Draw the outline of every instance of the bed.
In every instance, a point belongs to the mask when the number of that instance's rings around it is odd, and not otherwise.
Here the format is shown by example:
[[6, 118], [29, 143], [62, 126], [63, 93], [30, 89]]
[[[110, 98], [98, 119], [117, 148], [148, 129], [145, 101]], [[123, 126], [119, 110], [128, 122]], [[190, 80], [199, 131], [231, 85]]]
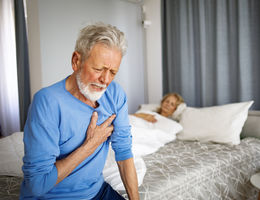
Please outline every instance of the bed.
[[[220, 199], [231, 200], [256, 200], [260, 192], [250, 183], [250, 177], [255, 173], [260, 171], [260, 111], [246, 111], [250, 106], [250, 102], [248, 106], [235, 104], [240, 107], [230, 111], [230, 107], [235, 105], [228, 105], [211, 108], [206, 111], [196, 110], [191, 109], [192, 114], [189, 113], [190, 120], [194, 120], [198, 124], [200, 129], [208, 126], [199, 123], [194, 117], [199, 118], [199, 120], [208, 123], [214, 119], [207, 120], [202, 118], [207, 117], [213, 112], [217, 120], [230, 122], [227, 124], [238, 125], [238, 120], [242, 126], [242, 131], [238, 129], [240, 142], [237, 145], [237, 140], [233, 138], [233, 144], [228, 144], [222, 143], [218, 138], [214, 138], [219, 142], [212, 142], [204, 141], [205, 137], [197, 140], [183, 140], [184, 136], [180, 137], [175, 140], [168, 143], [154, 153], [144, 156], [143, 158], [146, 165], [146, 173], [139, 189], [141, 200], [166, 200], [170, 199], [179, 200], [205, 200], [203, 199], [212, 200]], [[228, 116], [228, 113], [223, 113], [223, 109], [228, 110], [233, 113], [241, 116], [237, 120], [232, 114]], [[247, 117], [244, 122], [241, 119], [248, 113]], [[125, 191], [120, 192], [127, 198]], [[185, 126], [187, 122], [180, 122]], [[193, 125], [194, 131], [198, 131]], [[228, 120], [229, 116], [232, 120]], [[222, 138], [222, 142], [226, 140]], [[223, 120], [218, 119], [219, 117]]]
[[[258, 190], [251, 185], [250, 180], [251, 175], [260, 171], [260, 111], [249, 111], [241, 134], [239, 133], [241, 139], [239, 144], [225, 144], [218, 142], [211, 142], [196, 140], [190, 140], [178, 138], [172, 138], [170, 142], [166, 140], [166, 144], [161, 146], [154, 152], [139, 156], [135, 158], [142, 158], [145, 164], [145, 173], [142, 171], [141, 183], [139, 187], [140, 196], [142, 200], [177, 199], [195, 199], [193, 200], [202, 199], [225, 199], [229, 200], [234, 199], [238, 200], [249, 199], [257, 199], [258, 194]], [[22, 180], [21, 175], [16, 171], [19, 170], [12, 165], [8, 168], [9, 172], [5, 174], [1, 168], [0, 183], [0, 199], [18, 199], [20, 184]], [[15, 142], [22, 134], [16, 133], [9, 138], [10, 144]], [[15, 149], [10, 150], [19, 154], [19, 145], [23, 144], [16, 141]], [[127, 198], [125, 191], [116, 188], [120, 193]], [[0, 143], [0, 152], [4, 148], [2, 143]], [[16, 162], [20, 155], [15, 158]]]
[[141, 199], [145, 200], [152, 199], [225, 199], [257, 199], [258, 192], [249, 182], [250, 176], [260, 169], [260, 140], [253, 138], [246, 138], [242, 140], [240, 145], [234, 147], [227, 145], [209, 143], [191, 142], [177, 140], [166, 145], [155, 153], [144, 157], [147, 169], [142, 185], [139, 188]]

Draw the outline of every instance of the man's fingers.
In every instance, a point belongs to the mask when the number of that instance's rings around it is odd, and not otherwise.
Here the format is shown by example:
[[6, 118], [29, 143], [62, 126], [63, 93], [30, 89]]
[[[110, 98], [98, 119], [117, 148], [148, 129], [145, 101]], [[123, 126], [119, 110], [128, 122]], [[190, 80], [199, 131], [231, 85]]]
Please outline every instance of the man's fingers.
[[97, 120], [98, 120], [98, 116], [97, 112], [93, 112], [91, 119], [91, 121], [89, 127], [89, 128], [93, 130], [96, 126]]
[[103, 127], [107, 127], [111, 125], [112, 121], [115, 119], [116, 115], [115, 114], [111, 115], [106, 121], [105, 120], [101, 126]]
[[111, 135], [114, 128], [113, 124], [112, 126], [111, 124], [110, 126], [106, 128], [106, 130], [109, 135], [107, 136], [110, 136]]

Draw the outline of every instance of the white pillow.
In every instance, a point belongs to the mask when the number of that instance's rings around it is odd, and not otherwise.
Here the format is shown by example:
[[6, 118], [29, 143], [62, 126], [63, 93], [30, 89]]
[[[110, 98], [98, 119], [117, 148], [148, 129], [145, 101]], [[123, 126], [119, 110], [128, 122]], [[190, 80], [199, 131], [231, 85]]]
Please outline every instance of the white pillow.
[[[144, 112], [146, 111], [157, 112], [158, 108], [159, 110], [160, 104], [141, 104], [138, 111], [136, 112]], [[186, 103], [181, 103], [174, 112], [171, 117], [173, 120], [178, 121], [180, 120], [181, 116], [182, 112], [183, 113], [187, 106]]]
[[176, 121], [180, 121], [181, 116], [182, 114], [185, 110], [187, 106], [186, 103], [181, 103], [177, 108], [172, 115], [172, 117], [171, 118]]
[[0, 139], [0, 175], [17, 176], [23, 177], [22, 167], [23, 163], [22, 159], [24, 154], [23, 136], [23, 132], [16, 132], [9, 136]]
[[183, 130], [177, 136], [178, 139], [183, 140], [195, 140], [203, 142], [210, 142], [224, 143], [236, 145], [240, 143], [240, 134], [243, 126], [247, 118], [248, 114], [248, 110], [253, 103], [253, 101], [246, 102], [236, 103], [210, 107], [201, 108], [197, 108], [187, 107], [183, 113], [180, 122], [181, 126], [182, 124]]

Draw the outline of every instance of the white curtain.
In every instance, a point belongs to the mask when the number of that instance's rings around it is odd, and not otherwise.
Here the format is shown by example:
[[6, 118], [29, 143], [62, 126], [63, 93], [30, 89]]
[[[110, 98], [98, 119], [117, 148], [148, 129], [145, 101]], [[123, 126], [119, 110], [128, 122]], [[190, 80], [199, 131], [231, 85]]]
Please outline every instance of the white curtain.
[[15, 30], [14, 1], [12, 0], [0, 0], [0, 119], [1, 133], [4, 137], [13, 133], [20, 130], [19, 110], [18, 89], [17, 74], [16, 51]]

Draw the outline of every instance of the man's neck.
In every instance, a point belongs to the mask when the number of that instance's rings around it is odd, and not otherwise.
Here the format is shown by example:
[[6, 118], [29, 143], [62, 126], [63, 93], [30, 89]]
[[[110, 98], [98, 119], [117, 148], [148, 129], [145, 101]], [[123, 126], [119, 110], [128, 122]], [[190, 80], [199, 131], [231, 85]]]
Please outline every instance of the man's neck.
[[97, 108], [98, 106], [98, 105], [97, 101], [93, 102], [86, 98], [80, 91], [78, 85], [76, 81], [76, 77], [74, 73], [68, 77], [66, 81], [65, 87], [67, 91], [68, 91], [75, 97], [84, 103], [94, 108]]

